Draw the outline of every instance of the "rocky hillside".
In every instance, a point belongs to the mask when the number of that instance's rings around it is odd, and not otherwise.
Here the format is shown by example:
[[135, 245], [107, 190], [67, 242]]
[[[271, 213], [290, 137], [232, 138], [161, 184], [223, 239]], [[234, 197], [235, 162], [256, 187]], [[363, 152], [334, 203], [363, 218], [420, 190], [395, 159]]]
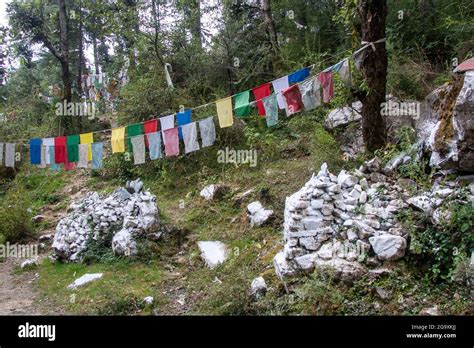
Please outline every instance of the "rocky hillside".
[[[468, 117], [473, 104], [472, 94], [467, 93], [473, 77], [467, 73], [462, 80], [437, 89], [438, 101], [429, 96], [418, 117], [405, 117], [405, 121], [390, 124], [390, 136], [393, 142], [373, 157], [364, 155], [358, 144], [360, 121], [356, 105], [334, 110], [322, 119], [316, 113], [289, 119], [284, 128], [255, 135], [252, 146], [258, 149], [258, 166], [212, 163], [216, 149], [173, 162], [173, 167], [133, 168], [110, 159], [102, 172], [51, 173], [31, 168], [17, 175], [13, 183], [20, 194], [3, 199], [15, 199], [27, 206], [32, 232], [26, 239], [31, 243], [41, 242], [40, 257], [24, 264], [4, 264], [35, 299], [27, 305], [38, 313], [117, 314], [419, 314], [474, 314], [471, 302], [474, 194], [470, 165], [473, 146], [472, 125]], [[221, 134], [221, 142], [238, 144], [239, 134]], [[0, 307], [2, 314], [11, 313], [19, 301], [11, 301]]]

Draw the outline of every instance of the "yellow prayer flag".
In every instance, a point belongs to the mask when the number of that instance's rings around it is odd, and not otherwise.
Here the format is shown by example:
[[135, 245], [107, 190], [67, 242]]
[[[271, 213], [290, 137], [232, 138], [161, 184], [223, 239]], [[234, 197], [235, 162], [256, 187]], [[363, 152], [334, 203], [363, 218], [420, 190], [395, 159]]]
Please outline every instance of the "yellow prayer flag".
[[90, 145], [94, 142], [93, 137], [93, 133], [83, 133], [85, 134], [80, 134], [80, 143], [83, 144], [89, 144], [88, 149], [88, 161], [92, 161], [92, 145]]
[[232, 97], [228, 97], [223, 99], [216, 101], [217, 112], [218, 116], [219, 124], [221, 128], [229, 127], [233, 125]]
[[112, 142], [112, 153], [120, 153], [125, 151], [124, 141], [125, 133], [125, 127], [121, 127], [121, 128], [112, 129], [111, 144]]

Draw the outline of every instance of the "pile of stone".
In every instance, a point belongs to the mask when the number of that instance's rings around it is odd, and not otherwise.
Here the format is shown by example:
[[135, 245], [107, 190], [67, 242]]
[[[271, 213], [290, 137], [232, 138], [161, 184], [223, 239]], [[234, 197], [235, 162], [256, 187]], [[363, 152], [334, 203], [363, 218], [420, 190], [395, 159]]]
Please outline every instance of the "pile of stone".
[[69, 208], [72, 212], [67, 216], [60, 220], [57, 226], [52, 247], [53, 251], [53, 257], [58, 260], [67, 261], [79, 261], [82, 252], [86, 249], [88, 239], [96, 240], [112, 233], [113, 235], [111, 246], [115, 254], [129, 256], [137, 253], [136, 237], [153, 235], [157, 233], [159, 225], [158, 209], [156, 203], [156, 197], [149, 192], [143, 192], [143, 183], [139, 180], [128, 182], [126, 187], [118, 189], [108, 196], [102, 197], [96, 192], [91, 193], [77, 203], [72, 203]]
[[[284, 215], [284, 249], [274, 257], [274, 264], [277, 275], [281, 277], [290, 276], [303, 272], [310, 272], [319, 267], [330, 268], [341, 278], [352, 279], [364, 273], [368, 267], [380, 266], [381, 262], [398, 260], [404, 256], [407, 243], [407, 235], [395, 214], [406, 206], [425, 211], [436, 221], [450, 217], [442, 206], [445, 199], [458, 195], [461, 190], [456, 182], [436, 183], [430, 191], [414, 197], [385, 174], [377, 157], [364, 164], [352, 173], [342, 170], [337, 177], [329, 172], [326, 163], [322, 165], [319, 173], [308, 181], [303, 188], [286, 199]], [[468, 200], [474, 203], [474, 183], [469, 188]]]

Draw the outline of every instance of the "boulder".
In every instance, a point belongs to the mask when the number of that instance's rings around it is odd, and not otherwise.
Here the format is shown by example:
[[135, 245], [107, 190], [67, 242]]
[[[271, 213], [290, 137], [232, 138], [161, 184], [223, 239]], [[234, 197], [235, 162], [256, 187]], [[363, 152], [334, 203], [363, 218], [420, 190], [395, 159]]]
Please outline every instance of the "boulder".
[[474, 172], [474, 121], [472, 111], [474, 107], [474, 71], [467, 71], [464, 75], [456, 76], [454, 80], [438, 88], [428, 95], [423, 104], [421, 116], [416, 125], [417, 135], [426, 145], [427, 150], [431, 153], [430, 162], [431, 167], [446, 169], [455, 169], [464, 172]]
[[115, 254], [119, 255], [128, 256], [135, 255], [138, 251], [136, 242], [133, 237], [130, 229], [124, 228], [113, 236], [112, 243], [112, 249]]
[[362, 109], [362, 103], [359, 101], [352, 103], [352, 106], [346, 106], [341, 108], [335, 109], [330, 112], [326, 118], [324, 125], [326, 129], [330, 129], [331, 130], [340, 126], [346, 126], [350, 123], [355, 121], [359, 121], [362, 117], [360, 113]]
[[406, 247], [406, 242], [405, 238], [398, 236], [387, 234], [373, 237], [369, 237], [369, 243], [371, 244], [372, 248], [377, 256], [380, 260], [392, 261], [397, 260], [404, 256]]
[[213, 269], [226, 260], [228, 256], [228, 252], [227, 248], [223, 242], [217, 241], [201, 241], [197, 243], [201, 252], [201, 256], [204, 261], [209, 268]]

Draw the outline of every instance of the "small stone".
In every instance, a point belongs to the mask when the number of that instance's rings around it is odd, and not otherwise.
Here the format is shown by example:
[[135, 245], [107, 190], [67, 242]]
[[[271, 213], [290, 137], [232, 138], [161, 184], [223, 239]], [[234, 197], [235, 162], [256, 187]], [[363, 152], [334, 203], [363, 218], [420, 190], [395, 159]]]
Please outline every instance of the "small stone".
[[267, 291], [267, 285], [263, 277], [257, 277], [252, 281], [250, 291], [250, 296], [251, 296], [257, 300], [265, 295]]
[[366, 191], [362, 191], [359, 198], [359, 203], [364, 204], [367, 202], [367, 193]]
[[438, 306], [435, 305], [435, 306], [427, 308], [422, 309], [419, 314], [421, 315], [430, 316], [438, 316], [440, 315], [439, 311]]
[[103, 274], [101, 273], [97, 273], [91, 274], [87, 273], [77, 279], [72, 283], [68, 285], [68, 289], [73, 290], [86, 284], [99, 279], [102, 278]]
[[144, 298], [143, 301], [145, 304], [149, 305], [153, 304], [154, 300], [154, 297], [150, 296], [148, 296]]
[[28, 268], [26, 267], [36, 266], [38, 265], [38, 261], [35, 259], [30, 259], [23, 261], [20, 266], [21, 269]]
[[227, 259], [228, 255], [227, 246], [226, 248], [225, 244], [219, 241], [201, 241], [197, 243], [201, 252], [201, 256], [204, 261], [208, 267], [212, 269], [216, 267]]

